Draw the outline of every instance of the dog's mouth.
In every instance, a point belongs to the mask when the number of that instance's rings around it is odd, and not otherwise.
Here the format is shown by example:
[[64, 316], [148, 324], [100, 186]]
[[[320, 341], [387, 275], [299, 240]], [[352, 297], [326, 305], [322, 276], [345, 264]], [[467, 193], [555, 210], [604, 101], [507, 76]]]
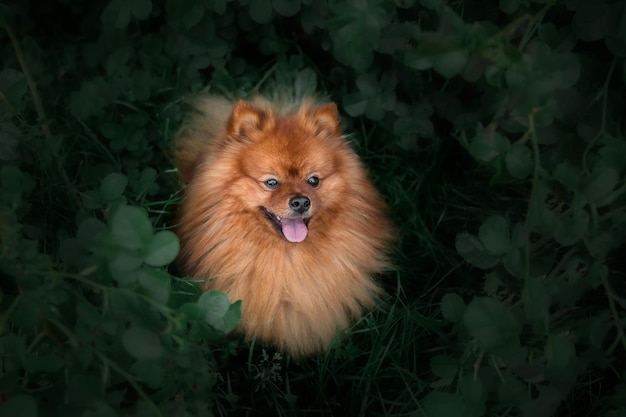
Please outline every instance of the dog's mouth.
[[282, 218], [273, 213], [265, 207], [261, 207], [261, 209], [264, 214], [270, 221], [276, 230], [288, 241], [294, 243], [298, 243], [304, 241], [308, 234], [308, 225], [311, 218], [295, 217]]

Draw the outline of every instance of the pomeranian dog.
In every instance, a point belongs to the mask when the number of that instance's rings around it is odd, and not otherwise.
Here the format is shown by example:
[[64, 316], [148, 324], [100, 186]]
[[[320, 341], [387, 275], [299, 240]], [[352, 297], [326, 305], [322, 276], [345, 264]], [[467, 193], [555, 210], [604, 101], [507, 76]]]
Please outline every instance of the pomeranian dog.
[[280, 105], [261, 98], [233, 103], [221, 97], [207, 96], [193, 101], [194, 111], [183, 126], [174, 143], [174, 159], [186, 185], [177, 218], [177, 231], [181, 244], [178, 264], [184, 274], [206, 279], [202, 289], [223, 291], [232, 301], [242, 300], [242, 319], [238, 329], [248, 341], [254, 339], [295, 357], [313, 354], [327, 349], [338, 332], [345, 329], [366, 310], [374, 306], [382, 291], [371, 276], [388, 267], [388, 249], [394, 233], [383, 200], [368, 178], [363, 166], [341, 132], [339, 111], [334, 103], [318, 105], [312, 100], [303, 100], [295, 105]]

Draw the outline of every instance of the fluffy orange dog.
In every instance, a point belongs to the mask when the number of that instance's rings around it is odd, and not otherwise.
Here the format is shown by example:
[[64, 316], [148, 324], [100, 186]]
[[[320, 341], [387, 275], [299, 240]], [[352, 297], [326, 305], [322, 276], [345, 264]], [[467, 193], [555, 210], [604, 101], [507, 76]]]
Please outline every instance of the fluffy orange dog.
[[239, 329], [247, 339], [255, 338], [294, 356], [308, 355], [328, 348], [337, 332], [344, 329], [366, 309], [373, 306], [381, 291], [371, 276], [387, 267], [387, 249], [393, 233], [384, 202], [369, 180], [363, 166], [342, 135], [338, 111], [334, 103], [318, 105], [306, 100], [294, 106], [277, 106], [261, 98], [233, 103], [219, 97], [207, 97], [194, 101], [195, 110], [179, 134], [174, 149], [176, 162], [187, 185], [179, 211], [177, 231], [181, 244], [179, 262], [183, 273], [207, 280], [202, 288], [223, 291], [232, 300], [242, 299], [242, 319]]

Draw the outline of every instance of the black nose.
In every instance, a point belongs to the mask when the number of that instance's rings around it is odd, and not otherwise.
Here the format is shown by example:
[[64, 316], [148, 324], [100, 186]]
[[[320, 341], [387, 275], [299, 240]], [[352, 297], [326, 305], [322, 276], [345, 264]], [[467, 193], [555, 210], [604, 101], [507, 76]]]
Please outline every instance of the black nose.
[[302, 195], [292, 197], [289, 201], [289, 207], [298, 213], [302, 214], [310, 208], [311, 203], [309, 198]]

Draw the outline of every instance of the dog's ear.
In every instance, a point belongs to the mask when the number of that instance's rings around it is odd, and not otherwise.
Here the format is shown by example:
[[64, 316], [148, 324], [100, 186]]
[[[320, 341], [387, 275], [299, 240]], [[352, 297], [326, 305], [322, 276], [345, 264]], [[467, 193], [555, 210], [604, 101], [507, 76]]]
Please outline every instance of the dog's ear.
[[336, 104], [331, 102], [320, 106], [313, 110], [314, 130], [315, 135], [325, 134], [329, 136], [340, 136], [342, 133], [340, 125], [340, 116]]
[[231, 115], [227, 123], [227, 133], [232, 137], [246, 140], [251, 139], [252, 133], [263, 131], [271, 121], [272, 114], [271, 116], [269, 109], [259, 108], [245, 101], [238, 101], [234, 107]]

